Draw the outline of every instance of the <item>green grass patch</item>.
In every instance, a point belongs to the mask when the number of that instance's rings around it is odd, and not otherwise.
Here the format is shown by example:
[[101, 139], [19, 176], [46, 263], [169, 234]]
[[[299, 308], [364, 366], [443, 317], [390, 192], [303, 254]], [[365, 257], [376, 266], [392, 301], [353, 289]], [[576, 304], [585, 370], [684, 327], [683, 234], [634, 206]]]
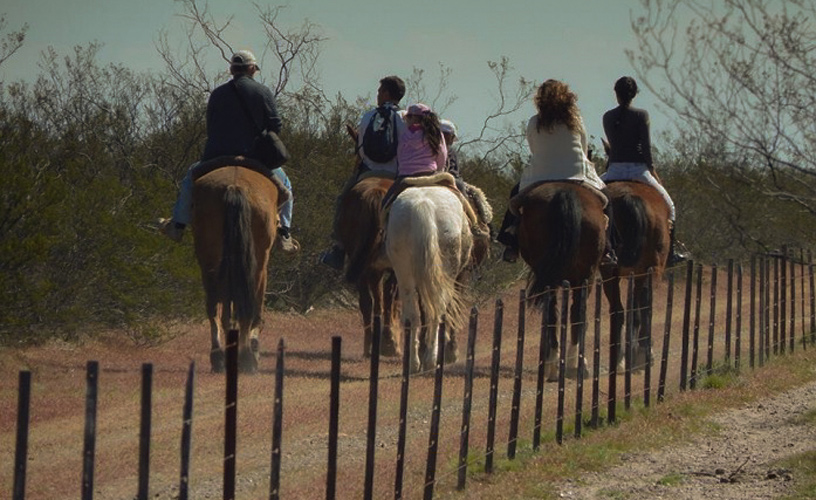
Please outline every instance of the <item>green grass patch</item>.
[[795, 480], [793, 493], [783, 497], [783, 500], [803, 500], [816, 498], [816, 451], [810, 451], [786, 459], [779, 462], [774, 466], [777, 468], [790, 470]]
[[672, 473], [667, 475], [660, 478], [657, 482], [658, 485], [667, 486], [671, 487], [672, 486], [678, 486], [684, 482], [684, 475], [677, 473]]

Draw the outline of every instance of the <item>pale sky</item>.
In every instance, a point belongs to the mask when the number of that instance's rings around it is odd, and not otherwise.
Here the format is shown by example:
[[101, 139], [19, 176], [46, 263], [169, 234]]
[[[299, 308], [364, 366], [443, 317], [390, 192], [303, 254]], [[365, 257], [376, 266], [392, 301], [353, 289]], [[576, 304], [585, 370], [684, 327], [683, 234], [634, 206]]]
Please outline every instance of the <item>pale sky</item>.
[[[576, 92], [588, 133], [598, 142], [602, 135], [601, 114], [616, 105], [612, 88], [617, 77], [635, 74], [623, 51], [637, 46], [630, 24], [630, 16], [642, 10], [637, 0], [414, 0], [400, 2], [355, 0], [296, 0], [278, 17], [284, 26], [297, 27], [306, 19], [317, 25], [326, 38], [318, 66], [326, 95], [341, 93], [350, 101], [361, 95], [373, 101], [380, 77], [390, 74], [409, 77], [414, 67], [425, 69], [425, 83], [430, 91], [438, 79], [440, 63], [452, 69], [448, 90], [459, 98], [442, 116], [455, 121], [464, 139], [477, 133], [483, 119], [495, 105], [496, 82], [486, 63], [507, 56], [514, 70], [511, 81], [513, 88], [520, 75], [539, 84], [550, 77], [564, 81]], [[181, 20], [176, 16], [184, 10], [180, 2], [169, 0], [4, 0], [0, 7], [0, 14], [6, 14], [8, 33], [28, 22], [29, 28], [24, 47], [0, 67], [0, 80], [7, 82], [33, 78], [40, 53], [50, 45], [60, 54], [69, 54], [74, 46], [101, 41], [100, 63], [117, 62], [135, 70], [164, 70], [154, 43], [162, 29], [182, 37]], [[225, 36], [234, 49], [252, 48], [259, 57], [264, 34], [252, 2], [211, 0], [210, 9], [220, 21], [234, 14], [233, 29]], [[648, 91], [643, 89], [634, 104], [651, 111], [654, 137], [670, 123]], [[531, 99], [513, 119], [514, 124], [525, 122], [535, 112]], [[271, 58], [260, 61], [267, 84], [275, 74]]]

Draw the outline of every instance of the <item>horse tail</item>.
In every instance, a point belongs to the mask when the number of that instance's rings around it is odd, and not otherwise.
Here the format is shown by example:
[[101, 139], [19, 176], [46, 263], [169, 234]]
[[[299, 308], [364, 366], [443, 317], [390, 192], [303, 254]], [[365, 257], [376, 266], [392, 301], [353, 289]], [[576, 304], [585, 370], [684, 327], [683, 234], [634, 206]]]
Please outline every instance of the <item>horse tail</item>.
[[619, 264], [624, 267], [634, 266], [639, 261], [646, 236], [648, 222], [646, 208], [641, 198], [627, 194], [618, 198], [612, 210], [616, 221], [615, 228], [620, 236], [621, 242], [621, 248], [617, 253]]
[[[457, 311], [461, 308], [456, 288], [455, 278], [451, 276], [446, 271], [439, 239], [439, 231], [436, 221], [436, 207], [430, 200], [422, 200], [416, 204], [416, 209], [412, 214], [415, 218], [410, 225], [414, 230], [411, 253], [413, 261], [411, 266], [419, 300], [427, 321], [440, 321], [443, 315], [448, 314], [448, 320], [456, 322], [459, 315]], [[459, 325], [450, 325], [455, 328]]]
[[382, 200], [386, 191], [378, 190], [367, 190], [362, 197], [358, 212], [356, 212], [358, 232], [361, 239], [349, 257], [349, 264], [346, 271], [345, 280], [351, 283], [356, 283], [372, 258], [372, 252], [380, 251], [379, 242], [382, 238], [380, 226], [381, 222]]
[[226, 286], [227, 296], [224, 301], [225, 307], [230, 307], [237, 320], [251, 320], [256, 317], [260, 306], [256, 300], [255, 292], [257, 284], [255, 280], [257, 263], [253, 249], [253, 244], [251, 226], [251, 209], [246, 195], [243, 190], [235, 186], [229, 186], [224, 195], [224, 214], [223, 251], [220, 270], [220, 279]]
[[580, 242], [583, 211], [577, 193], [572, 190], [558, 190], [553, 196], [546, 211], [543, 226], [547, 232], [545, 243], [546, 247], [541, 257], [536, 263], [534, 271], [534, 278], [528, 288], [528, 297], [540, 297], [546, 288], [560, 285], [560, 277], [578, 251]]

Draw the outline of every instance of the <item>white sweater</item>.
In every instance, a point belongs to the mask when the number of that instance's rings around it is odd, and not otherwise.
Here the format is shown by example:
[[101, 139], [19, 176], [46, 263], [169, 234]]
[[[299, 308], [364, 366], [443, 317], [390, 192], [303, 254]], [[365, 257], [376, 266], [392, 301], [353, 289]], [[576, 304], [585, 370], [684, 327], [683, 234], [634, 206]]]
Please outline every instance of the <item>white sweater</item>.
[[522, 173], [520, 181], [520, 190], [539, 181], [550, 180], [578, 180], [583, 181], [598, 189], [603, 189], [605, 185], [586, 156], [587, 146], [586, 134], [583, 122], [580, 122], [579, 132], [570, 131], [564, 124], [555, 125], [552, 131], [537, 130], [537, 114], [529, 119], [526, 134], [527, 140], [532, 156], [529, 164]]

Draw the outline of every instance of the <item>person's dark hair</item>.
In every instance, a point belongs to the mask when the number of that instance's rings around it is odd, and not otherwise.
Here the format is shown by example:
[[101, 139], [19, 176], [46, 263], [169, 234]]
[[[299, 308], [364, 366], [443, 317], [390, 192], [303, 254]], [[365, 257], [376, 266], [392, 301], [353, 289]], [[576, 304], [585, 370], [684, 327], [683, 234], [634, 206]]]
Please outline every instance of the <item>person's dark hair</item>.
[[379, 83], [388, 93], [391, 98], [397, 103], [404, 97], [406, 89], [404, 81], [400, 77], [392, 75], [393, 76], [387, 76], [381, 79]]
[[441, 125], [440, 120], [437, 114], [433, 112], [429, 112], [418, 116], [421, 118], [420, 124], [422, 128], [424, 140], [427, 142], [434, 155], [438, 155], [441, 147], [442, 138]]
[[614, 90], [621, 105], [628, 106], [632, 101], [638, 92], [637, 84], [633, 77], [625, 76], [618, 79], [615, 84]]
[[577, 106], [577, 97], [565, 83], [550, 78], [538, 88], [534, 100], [535, 105], [538, 111], [537, 124], [537, 130], [551, 131], [556, 124], [565, 124], [570, 131], [578, 131], [580, 122], [579, 113]]

